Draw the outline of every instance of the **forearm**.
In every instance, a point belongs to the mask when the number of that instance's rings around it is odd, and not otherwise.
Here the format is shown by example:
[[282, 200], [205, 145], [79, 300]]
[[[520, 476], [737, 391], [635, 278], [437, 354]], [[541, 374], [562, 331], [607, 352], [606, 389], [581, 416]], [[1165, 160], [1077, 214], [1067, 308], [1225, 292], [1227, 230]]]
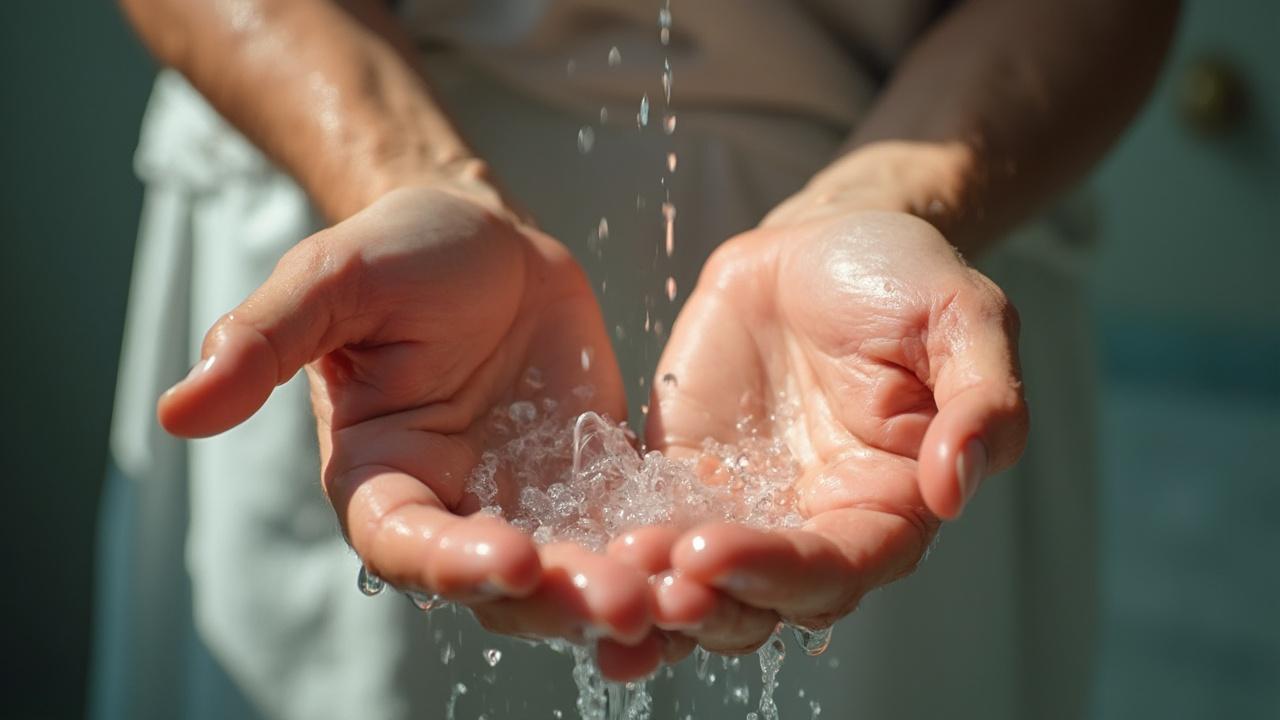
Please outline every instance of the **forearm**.
[[969, 0], [952, 11], [911, 51], [866, 119], [830, 166], [818, 174], [789, 206], [847, 204], [910, 212], [935, 223], [965, 254], [975, 254], [1089, 169], [1099, 158], [1137, 110], [1157, 74], [1174, 26], [1177, 4], [1171, 0], [1109, 0], [1062, 2], [1055, 0]]
[[479, 175], [483, 172], [409, 60], [410, 47], [379, 0], [239, 0], [235, 2], [206, 2], [199, 0], [121, 0], [139, 33], [161, 61], [179, 70], [233, 124], [299, 181], [322, 211], [335, 222], [356, 212], [390, 189], [448, 174]]

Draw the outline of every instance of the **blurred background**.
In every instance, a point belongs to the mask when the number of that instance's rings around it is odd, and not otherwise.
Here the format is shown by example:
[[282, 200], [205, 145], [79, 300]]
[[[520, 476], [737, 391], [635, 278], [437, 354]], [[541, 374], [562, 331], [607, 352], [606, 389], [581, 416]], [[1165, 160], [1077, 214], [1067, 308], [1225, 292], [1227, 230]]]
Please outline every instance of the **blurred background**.
[[[1273, 455], [1280, 442], [1280, 47], [1280, 2], [1223, 3], [1187, 1], [1174, 53], [1147, 109], [1091, 180], [1099, 211], [1093, 299], [1104, 380], [1101, 424], [1105, 617], [1093, 707], [1096, 718], [1280, 717], [1280, 521], [1280, 472]], [[14, 718], [76, 718], [84, 714], [92, 621], [95, 533], [125, 301], [142, 191], [130, 163], [154, 67], [111, 3], [12, 3], [0, 28], [0, 184], [0, 215], [5, 339], [2, 437], [8, 489], [0, 532], [13, 588], [3, 594], [3, 716]]]

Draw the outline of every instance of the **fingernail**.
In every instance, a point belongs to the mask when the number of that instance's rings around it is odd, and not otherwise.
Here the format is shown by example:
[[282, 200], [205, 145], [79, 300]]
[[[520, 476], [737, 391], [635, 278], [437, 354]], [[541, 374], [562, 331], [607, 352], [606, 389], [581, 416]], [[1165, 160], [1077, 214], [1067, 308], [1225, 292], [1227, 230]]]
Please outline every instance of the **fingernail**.
[[985, 446], [978, 437], [970, 439], [956, 458], [956, 471], [962, 497], [962, 505], [967, 504], [976, 492], [986, 474], [988, 456]]
[[206, 373], [213, 367], [216, 359], [216, 355], [211, 355], [193, 366], [185, 377], [166, 391], [167, 394], [172, 392], [182, 385], [192, 382]]

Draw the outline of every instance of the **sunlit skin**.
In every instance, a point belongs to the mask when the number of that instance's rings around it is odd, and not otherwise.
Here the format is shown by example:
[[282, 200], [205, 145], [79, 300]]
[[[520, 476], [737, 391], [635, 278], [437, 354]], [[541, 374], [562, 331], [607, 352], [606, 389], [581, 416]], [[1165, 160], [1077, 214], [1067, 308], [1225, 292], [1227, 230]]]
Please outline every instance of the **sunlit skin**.
[[[746, 392], [749, 409], [765, 413], [776, 389], [801, 402], [798, 442], [803, 530], [764, 532], [729, 526], [637, 529], [598, 555], [565, 543], [540, 548], [500, 519], [467, 516], [476, 503], [462, 492], [466, 476], [485, 444], [488, 412], [520, 397], [523, 370], [536, 365], [563, 408], [622, 415], [626, 405], [600, 314], [578, 267], [556, 241], [520, 221], [431, 92], [413, 43], [381, 0], [122, 0], [140, 34], [162, 61], [180, 70], [222, 114], [300, 184], [334, 226], [298, 243], [261, 288], [210, 330], [194, 374], [159, 400], [159, 419], [172, 433], [193, 438], [223, 431], [250, 417], [276, 386], [306, 368], [318, 423], [324, 485], [345, 534], [369, 568], [400, 588], [438, 592], [469, 605], [483, 624], [500, 633], [598, 639], [600, 670], [614, 680], [637, 678], [701, 645], [724, 653], [752, 650], [782, 618], [819, 627], [852, 610], [863, 593], [913, 569], [942, 519], [955, 517], [982, 477], [1014, 461], [1026, 430], [1016, 370], [1013, 314], [996, 287], [963, 264], [956, 250], [972, 257], [1090, 167], [1133, 114], [1157, 71], [1176, 13], [1170, 0], [970, 0], [957, 4], [913, 46], [832, 164], [755, 230], [729, 241], [704, 271], [675, 327], [658, 372], [676, 374], [680, 384], [653, 399], [649, 443], [679, 454], [709, 435], [730, 440]], [[570, 389], [588, 382], [596, 396], [577, 405]], [[579, 360], [584, 345], [596, 351], [587, 371]]]
[[[462, 515], [477, 508], [465, 491], [466, 478], [490, 440], [487, 417], [530, 391], [520, 380], [528, 366], [542, 369], [543, 395], [560, 399], [566, 412], [596, 411], [623, 418], [626, 406], [617, 369], [595, 300], [577, 265], [558, 242], [459, 193], [424, 187], [395, 191], [347, 220], [300, 243], [282, 259], [266, 284], [209, 330], [197, 369], [160, 399], [158, 415], [167, 430], [189, 438], [219, 433], [243, 421], [264, 402], [273, 388], [306, 366], [318, 425], [324, 487], [349, 541], [371, 570], [398, 588], [434, 592], [472, 605], [481, 621], [505, 632], [579, 638], [590, 626], [616, 641], [644, 646], [651, 626], [645, 577], [632, 567], [566, 544], [536, 548], [531, 539], [496, 518]], [[570, 391], [583, 384], [596, 391], [588, 402]], [[593, 362], [583, 369], [582, 348], [594, 348]]]
[[[677, 455], [695, 450], [707, 434], [730, 443], [738, 437], [737, 420], [745, 413], [767, 417], [781, 391], [799, 404], [786, 437], [801, 466], [794, 488], [806, 524], [799, 530], [767, 532], [713, 522], [681, 533], [650, 533], [634, 538], [626, 551], [650, 571], [672, 570], [677, 579], [656, 591], [660, 625], [679, 628], [663, 611], [693, 605], [684, 618], [688, 633], [705, 646], [722, 651], [750, 650], [765, 640], [779, 618], [817, 629], [850, 612], [866, 592], [912, 571], [944, 519], [956, 516], [986, 474], [1008, 467], [1021, 452], [1028, 424], [1016, 362], [1016, 315], [996, 285], [966, 265], [936, 229], [916, 218], [900, 213], [862, 211], [795, 225], [766, 227], [731, 240], [712, 258], [679, 318], [657, 372], [678, 377], [678, 383], [658, 384], [648, 424], [648, 445]], [[712, 636], [704, 636], [700, 618], [731, 615], [740, 627], [727, 634], [715, 618]], [[721, 594], [710, 604], [703, 588], [713, 588]]]

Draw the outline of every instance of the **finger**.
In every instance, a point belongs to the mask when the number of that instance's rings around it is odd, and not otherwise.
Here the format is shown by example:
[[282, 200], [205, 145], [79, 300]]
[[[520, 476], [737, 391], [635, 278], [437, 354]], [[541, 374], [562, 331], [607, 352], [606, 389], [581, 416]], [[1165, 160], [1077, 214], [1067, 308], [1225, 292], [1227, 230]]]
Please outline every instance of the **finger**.
[[670, 550], [682, 533], [679, 529], [671, 526], [651, 526], [629, 531], [611, 541], [606, 550], [606, 554], [641, 571], [646, 577], [655, 575], [670, 568]]
[[156, 410], [161, 423], [169, 432], [186, 437], [202, 437], [222, 432], [250, 417], [264, 403], [274, 388], [292, 377], [304, 364], [340, 346], [354, 327], [342, 321], [336, 309], [345, 306], [340, 299], [351, 292], [352, 280], [348, 264], [334, 251], [324, 231], [305, 240], [286, 253], [265, 283], [237, 308], [221, 318], [205, 336], [201, 360], [187, 377], [161, 396]]
[[647, 584], [643, 576], [632, 568], [571, 543], [559, 543], [542, 547], [542, 580], [534, 593], [522, 599], [501, 599], [473, 609], [484, 624], [495, 632], [567, 638], [579, 641], [595, 632], [625, 644], [634, 644], [644, 639], [652, 627]]
[[505, 595], [520, 597], [532, 593], [539, 583], [542, 568], [533, 541], [498, 518], [483, 516], [460, 517], [448, 511], [434, 493], [418, 480], [390, 467], [371, 465], [353, 469], [325, 483], [347, 538], [370, 570], [397, 587], [433, 592], [462, 601]]
[[865, 509], [841, 509], [820, 513], [807, 521], [803, 530], [762, 531], [732, 524], [711, 524], [693, 530], [678, 542], [672, 552], [673, 568], [687, 578], [714, 587], [749, 606], [775, 610], [784, 619], [809, 627], [824, 627], [852, 610], [867, 591], [909, 573], [919, 563], [935, 528], [917, 524], [897, 514]]
[[637, 643], [629, 646], [609, 639], [598, 640], [596, 659], [602, 674], [607, 678], [615, 682], [624, 682], [641, 679], [653, 673], [663, 660], [667, 642], [659, 631], [652, 631]]
[[752, 651], [764, 643], [772, 633], [778, 622], [778, 616], [774, 611], [749, 606], [702, 583], [677, 573], [669, 572], [660, 575], [654, 585], [654, 621], [660, 628], [683, 633], [708, 650], [728, 654], [739, 654]]
[[985, 477], [1013, 465], [1025, 446], [1028, 428], [1028, 414], [1023, 395], [1017, 356], [1018, 323], [1016, 313], [995, 285], [975, 272], [972, 287], [958, 294], [931, 321], [930, 363], [940, 366], [935, 379], [934, 394], [938, 412], [926, 431], [919, 455], [920, 490], [927, 505], [937, 516], [947, 519], [957, 517]]

